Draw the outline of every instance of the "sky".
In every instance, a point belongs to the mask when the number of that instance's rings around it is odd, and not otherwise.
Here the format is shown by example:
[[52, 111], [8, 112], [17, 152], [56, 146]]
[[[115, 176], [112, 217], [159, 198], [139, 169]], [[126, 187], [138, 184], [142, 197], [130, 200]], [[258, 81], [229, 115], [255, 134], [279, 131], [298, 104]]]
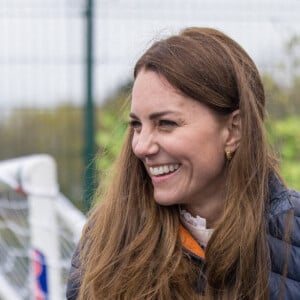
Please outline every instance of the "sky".
[[[213, 27], [223, 31], [239, 42], [256, 62], [261, 72], [277, 73], [278, 65], [286, 60], [284, 47], [289, 39], [296, 34], [300, 35], [300, 0], [149, 0], [95, 0], [95, 43], [94, 52], [95, 64], [94, 93], [96, 103], [100, 103], [121, 85], [132, 78], [132, 69], [136, 60], [151, 43], [155, 39], [177, 32], [184, 27], [193, 26]], [[84, 16], [86, 0], [0, 0], [0, 109], [5, 110], [21, 107], [52, 107], [68, 103], [79, 105], [84, 104], [85, 74], [85, 29]]]

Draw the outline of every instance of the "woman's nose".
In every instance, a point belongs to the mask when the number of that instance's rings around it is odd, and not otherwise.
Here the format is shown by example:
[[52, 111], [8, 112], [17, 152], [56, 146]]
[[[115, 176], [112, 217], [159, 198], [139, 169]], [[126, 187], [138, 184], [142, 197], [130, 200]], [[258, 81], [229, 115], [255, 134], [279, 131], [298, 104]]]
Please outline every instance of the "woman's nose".
[[159, 146], [156, 137], [152, 134], [154, 133], [144, 132], [143, 131], [137, 135], [133, 136], [132, 146], [134, 154], [141, 159], [144, 159], [145, 157], [153, 155], [157, 153], [159, 149]]

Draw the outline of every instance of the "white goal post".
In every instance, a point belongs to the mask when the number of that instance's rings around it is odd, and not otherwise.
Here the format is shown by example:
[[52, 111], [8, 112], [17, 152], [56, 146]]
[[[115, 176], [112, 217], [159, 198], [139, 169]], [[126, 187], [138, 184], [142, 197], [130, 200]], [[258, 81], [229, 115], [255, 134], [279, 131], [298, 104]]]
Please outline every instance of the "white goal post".
[[59, 192], [59, 186], [57, 181], [56, 164], [51, 156], [44, 154], [40, 154], [0, 162], [0, 294], [0, 298], [5, 300], [32, 299], [58, 300], [65, 299], [65, 289], [67, 273], [74, 248], [79, 239], [86, 218], [79, 210], [74, 207], [70, 201]]

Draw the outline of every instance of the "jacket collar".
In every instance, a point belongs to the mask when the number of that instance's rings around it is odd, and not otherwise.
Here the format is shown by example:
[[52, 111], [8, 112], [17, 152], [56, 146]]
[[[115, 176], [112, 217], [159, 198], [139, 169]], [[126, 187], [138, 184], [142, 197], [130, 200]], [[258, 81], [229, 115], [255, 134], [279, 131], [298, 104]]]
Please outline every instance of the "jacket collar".
[[198, 258], [206, 259], [205, 258], [205, 252], [204, 250], [198, 243], [186, 228], [181, 224], [180, 223], [179, 229], [179, 233], [181, 241], [183, 247]]

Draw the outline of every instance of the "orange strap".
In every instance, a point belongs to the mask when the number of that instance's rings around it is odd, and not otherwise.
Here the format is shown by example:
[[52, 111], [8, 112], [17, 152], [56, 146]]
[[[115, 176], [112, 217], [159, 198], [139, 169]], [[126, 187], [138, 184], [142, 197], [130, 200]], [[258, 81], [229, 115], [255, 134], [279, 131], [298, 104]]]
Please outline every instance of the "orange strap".
[[185, 248], [194, 254], [204, 259], [205, 257], [205, 252], [204, 250], [198, 243], [184, 226], [180, 224], [179, 229], [180, 238], [183, 246]]

